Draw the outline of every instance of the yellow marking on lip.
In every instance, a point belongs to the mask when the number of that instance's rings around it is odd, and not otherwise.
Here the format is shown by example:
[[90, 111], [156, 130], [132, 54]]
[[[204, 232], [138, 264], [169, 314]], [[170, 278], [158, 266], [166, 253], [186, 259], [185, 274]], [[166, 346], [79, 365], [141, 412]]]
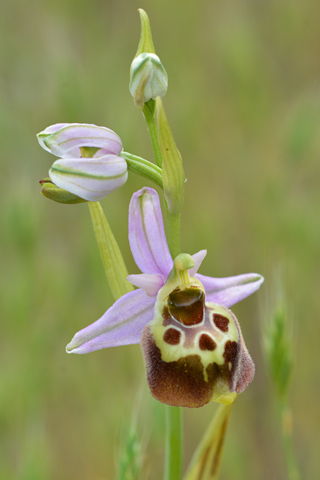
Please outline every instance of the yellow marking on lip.
[[[155, 306], [154, 317], [150, 324], [150, 330], [156, 345], [161, 350], [161, 359], [168, 363], [177, 361], [181, 358], [196, 355], [200, 358], [203, 369], [203, 376], [205, 381], [208, 382], [208, 374], [207, 369], [210, 364], [215, 363], [220, 366], [225, 363], [224, 352], [225, 354], [225, 346], [228, 341], [239, 342], [239, 337], [238, 332], [230, 311], [224, 307], [216, 304], [210, 303], [206, 305], [210, 312], [206, 308], [207, 316], [212, 312], [225, 315], [230, 320], [229, 331], [225, 334], [219, 331], [212, 324], [212, 332], [202, 328], [197, 331], [197, 326], [191, 326], [187, 327], [189, 331], [195, 330], [193, 344], [187, 347], [184, 346], [185, 334], [182, 327], [180, 330], [182, 335], [179, 345], [169, 345], [164, 342], [163, 337], [165, 332], [168, 328], [172, 328], [175, 324], [163, 326], [163, 307], [167, 307], [167, 298], [160, 300], [158, 295], [158, 299]], [[199, 345], [199, 338], [204, 333], [209, 333], [217, 344], [217, 347], [212, 351], [206, 350], [200, 350]], [[230, 361], [231, 367], [228, 363], [229, 370], [233, 367]]]

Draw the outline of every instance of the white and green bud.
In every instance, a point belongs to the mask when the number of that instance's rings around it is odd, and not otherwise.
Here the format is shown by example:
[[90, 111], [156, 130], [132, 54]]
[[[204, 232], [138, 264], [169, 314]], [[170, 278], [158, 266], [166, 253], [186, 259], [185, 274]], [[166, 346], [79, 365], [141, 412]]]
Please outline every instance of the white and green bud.
[[129, 88], [130, 92], [134, 99], [135, 104], [138, 108], [142, 109], [145, 103], [152, 99], [154, 99], [159, 96], [162, 97], [166, 94], [168, 86], [168, 76], [159, 58], [156, 54], [143, 52], [137, 57], [133, 61], [131, 65], [131, 71]]
[[166, 93], [168, 86], [168, 76], [159, 58], [156, 54], [153, 42], [149, 19], [147, 14], [143, 9], [139, 9], [141, 25], [141, 33], [138, 48], [134, 59], [130, 68], [130, 79], [129, 88], [130, 92], [133, 97], [135, 104], [138, 108], [142, 109], [147, 102], [158, 97], [163, 97]]
[[49, 198], [59, 201], [55, 198], [62, 198], [61, 203], [80, 203], [76, 201], [71, 201], [73, 197], [70, 197], [70, 201], [66, 201], [67, 196], [61, 194], [61, 189], [82, 199], [93, 202], [101, 200], [107, 195], [122, 186], [126, 181], [128, 176], [126, 160], [119, 156], [122, 149], [122, 143], [120, 137], [110, 129], [89, 124], [56, 124], [47, 128], [37, 136], [40, 144], [44, 149], [60, 157], [53, 164], [49, 171], [51, 181], [60, 191], [51, 186], [46, 186], [42, 193]]

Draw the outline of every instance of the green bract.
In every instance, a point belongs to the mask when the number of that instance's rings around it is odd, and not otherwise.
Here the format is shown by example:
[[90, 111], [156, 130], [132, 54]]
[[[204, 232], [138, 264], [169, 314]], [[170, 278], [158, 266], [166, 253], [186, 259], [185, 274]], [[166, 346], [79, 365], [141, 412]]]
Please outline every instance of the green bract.
[[157, 121], [159, 134], [160, 147], [163, 161], [162, 170], [164, 194], [170, 214], [175, 215], [180, 215], [184, 198], [184, 185], [185, 179], [182, 159], [173, 137], [169, 124], [167, 120], [161, 99], [157, 99], [156, 106]]
[[40, 181], [41, 187], [41, 194], [47, 198], [54, 201], [58, 203], [69, 204], [76, 204], [85, 202], [88, 200], [83, 199], [72, 193], [64, 189], [58, 187], [52, 182], [50, 178], [47, 178]]

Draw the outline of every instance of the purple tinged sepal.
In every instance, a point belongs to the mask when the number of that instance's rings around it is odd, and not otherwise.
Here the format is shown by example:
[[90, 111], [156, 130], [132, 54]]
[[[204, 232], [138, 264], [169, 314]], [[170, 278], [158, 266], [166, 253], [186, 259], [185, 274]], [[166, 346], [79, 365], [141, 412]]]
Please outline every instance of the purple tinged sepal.
[[206, 297], [208, 301], [210, 301], [221, 304], [229, 308], [235, 304], [243, 300], [257, 291], [264, 281], [264, 277], [259, 274], [255, 273], [240, 274], [240, 275], [219, 278], [206, 276], [201, 274], [196, 273], [196, 277], [200, 280], [204, 287], [206, 292]]
[[48, 127], [37, 135], [39, 143], [44, 149], [57, 156], [62, 157], [82, 157], [80, 147], [95, 147], [104, 150], [104, 154], [110, 154], [119, 155], [122, 149], [122, 143], [120, 138], [115, 132], [110, 129], [90, 124], [82, 124], [73, 123], [69, 124], [56, 124]]
[[50, 177], [55, 184], [88, 201], [95, 202], [100, 200], [123, 185], [128, 178], [127, 165], [124, 159], [115, 155], [107, 155], [96, 158], [63, 158], [54, 162], [49, 172]]
[[111, 306], [100, 319], [75, 334], [73, 338], [66, 348], [67, 353], [83, 354], [110, 347], [125, 345], [136, 344], [140, 342], [141, 333], [144, 327], [152, 317], [154, 305], [154, 298], [150, 297], [143, 290], [139, 289], [124, 295]]
[[172, 268], [172, 260], [167, 243], [161, 211], [160, 201], [157, 193], [153, 188], [145, 187], [134, 193], [131, 199], [129, 209], [129, 241], [131, 250], [136, 263], [140, 270], [145, 274], [159, 274], [166, 278]]
[[216, 303], [206, 302], [205, 290], [202, 284], [197, 278], [189, 276], [188, 270], [194, 266], [194, 261], [191, 256], [184, 254], [178, 256], [166, 283], [160, 290], [156, 300], [153, 319], [145, 327], [142, 334], [141, 343], [146, 365], [148, 383], [152, 395], [161, 402], [173, 406], [200, 407], [212, 400], [224, 404], [232, 403], [238, 393], [242, 392], [252, 380], [254, 375], [254, 365], [244, 343], [238, 321], [229, 309]]

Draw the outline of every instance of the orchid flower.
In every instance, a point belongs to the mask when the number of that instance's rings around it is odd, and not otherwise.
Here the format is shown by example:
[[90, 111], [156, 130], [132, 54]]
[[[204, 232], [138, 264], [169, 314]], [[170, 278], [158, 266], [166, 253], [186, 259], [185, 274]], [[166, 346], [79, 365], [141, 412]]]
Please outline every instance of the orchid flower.
[[127, 181], [127, 162], [119, 155], [122, 149], [122, 143], [120, 137], [110, 129], [89, 124], [68, 124], [60, 123], [48, 127], [37, 135], [40, 145], [46, 150], [60, 158], [54, 162], [49, 172], [49, 176], [55, 185], [88, 201], [99, 201], [108, 194], [122, 186]]
[[228, 308], [258, 290], [264, 279], [260, 275], [252, 273], [223, 278], [208, 277], [197, 273], [207, 250], [202, 250], [192, 256], [183, 253], [173, 261], [167, 244], [158, 194], [152, 189], [146, 187], [133, 194], [129, 209], [129, 242], [134, 259], [142, 274], [128, 276], [128, 280], [139, 288], [124, 295], [111, 306], [102, 317], [91, 325], [78, 332], [67, 346], [67, 352], [81, 354], [109, 347], [141, 343], [145, 359], [149, 386], [153, 396], [164, 403], [177, 406], [199, 407], [212, 400], [227, 404], [233, 401], [237, 393], [242, 392], [254, 377], [254, 364], [245, 346], [237, 319]]

